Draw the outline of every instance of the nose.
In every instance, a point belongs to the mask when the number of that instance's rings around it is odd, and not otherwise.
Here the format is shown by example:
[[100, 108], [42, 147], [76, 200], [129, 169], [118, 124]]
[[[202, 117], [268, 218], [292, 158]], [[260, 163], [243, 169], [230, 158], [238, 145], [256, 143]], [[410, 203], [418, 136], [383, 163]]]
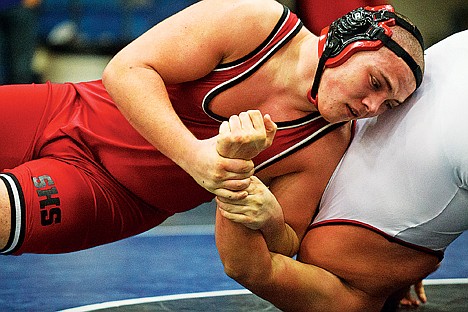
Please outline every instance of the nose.
[[368, 116], [377, 114], [385, 101], [387, 100], [385, 96], [383, 95], [375, 94], [371, 94], [373, 95], [369, 95], [362, 99], [362, 103], [366, 112], [367, 117]]

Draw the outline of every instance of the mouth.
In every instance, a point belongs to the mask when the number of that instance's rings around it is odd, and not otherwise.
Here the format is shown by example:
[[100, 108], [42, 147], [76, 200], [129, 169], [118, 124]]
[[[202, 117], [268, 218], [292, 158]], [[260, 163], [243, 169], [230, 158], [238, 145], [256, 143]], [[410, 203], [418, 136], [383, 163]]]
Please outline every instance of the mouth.
[[352, 116], [354, 118], [359, 118], [359, 112], [353, 108], [348, 104], [346, 104], [347, 109], [348, 111], [348, 115]]

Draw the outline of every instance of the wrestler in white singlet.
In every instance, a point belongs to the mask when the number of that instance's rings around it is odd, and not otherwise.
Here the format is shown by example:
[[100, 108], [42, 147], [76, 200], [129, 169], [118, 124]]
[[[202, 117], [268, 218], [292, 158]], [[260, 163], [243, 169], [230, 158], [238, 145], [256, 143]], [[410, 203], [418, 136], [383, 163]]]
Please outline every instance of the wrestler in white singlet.
[[335, 172], [323, 196], [318, 215], [314, 219], [312, 227], [338, 222], [354, 223], [374, 230], [397, 241], [435, 251], [443, 252], [448, 245], [468, 227], [468, 30], [447, 38], [426, 51], [426, 70], [422, 85], [408, 102], [378, 117], [357, 121], [356, 135], [345, 156]]

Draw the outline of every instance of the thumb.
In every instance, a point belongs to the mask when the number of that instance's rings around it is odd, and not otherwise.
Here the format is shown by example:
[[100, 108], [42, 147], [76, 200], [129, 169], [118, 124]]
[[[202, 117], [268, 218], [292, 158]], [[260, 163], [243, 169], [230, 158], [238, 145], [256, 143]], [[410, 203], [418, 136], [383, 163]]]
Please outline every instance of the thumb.
[[267, 137], [267, 141], [269, 145], [271, 145], [277, 130], [277, 126], [276, 123], [274, 123], [269, 114], [266, 114], [264, 117], [264, 123]]
[[277, 127], [276, 123], [272, 120], [270, 115], [269, 114], [265, 114], [267, 115], [264, 115], [264, 122], [266, 131], [269, 132], [275, 133], [277, 129]]

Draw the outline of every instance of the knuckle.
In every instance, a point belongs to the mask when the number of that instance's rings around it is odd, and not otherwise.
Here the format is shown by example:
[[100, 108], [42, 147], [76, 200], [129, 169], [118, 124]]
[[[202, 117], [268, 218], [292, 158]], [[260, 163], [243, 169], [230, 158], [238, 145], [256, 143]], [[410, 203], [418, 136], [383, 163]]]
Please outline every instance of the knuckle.
[[222, 175], [220, 171], [217, 171], [213, 173], [212, 177], [213, 181], [218, 182], [222, 181]]

